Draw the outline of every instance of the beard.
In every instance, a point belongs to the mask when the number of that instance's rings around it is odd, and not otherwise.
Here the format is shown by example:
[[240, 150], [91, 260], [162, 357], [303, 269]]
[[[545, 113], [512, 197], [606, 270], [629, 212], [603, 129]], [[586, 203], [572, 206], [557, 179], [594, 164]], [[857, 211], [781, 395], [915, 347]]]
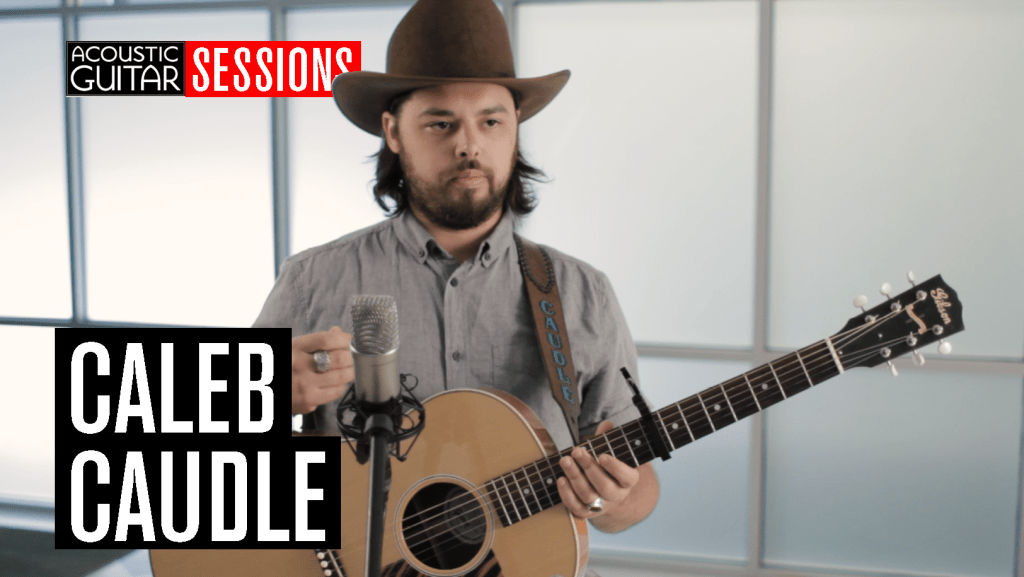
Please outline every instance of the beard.
[[[430, 182], [420, 177], [411, 171], [404, 158], [400, 156], [399, 159], [406, 183], [409, 205], [434, 224], [449, 230], [467, 230], [482, 224], [503, 206], [509, 181], [495, 182], [493, 170], [482, 168], [477, 160], [468, 160], [460, 162], [436, 181]], [[487, 183], [486, 194], [481, 198], [473, 198], [476, 190], [472, 188], [460, 188], [449, 183], [458, 172], [471, 169], [483, 170]]]

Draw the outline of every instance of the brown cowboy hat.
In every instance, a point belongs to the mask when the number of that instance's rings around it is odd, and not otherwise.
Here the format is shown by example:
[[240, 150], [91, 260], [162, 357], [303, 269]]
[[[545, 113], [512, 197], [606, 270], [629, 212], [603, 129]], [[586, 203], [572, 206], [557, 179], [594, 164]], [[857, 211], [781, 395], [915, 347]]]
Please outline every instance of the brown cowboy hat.
[[339, 74], [331, 84], [335, 101], [345, 116], [361, 129], [378, 136], [382, 135], [381, 116], [389, 99], [406, 91], [434, 85], [461, 82], [485, 82], [504, 86], [519, 93], [520, 123], [543, 109], [559, 92], [568, 80], [570, 73], [566, 70], [542, 77], [522, 79], [516, 78], [510, 41], [505, 23], [500, 11], [492, 0], [419, 0], [409, 11], [398, 25], [390, 40], [387, 56], [387, 73], [357, 71]]

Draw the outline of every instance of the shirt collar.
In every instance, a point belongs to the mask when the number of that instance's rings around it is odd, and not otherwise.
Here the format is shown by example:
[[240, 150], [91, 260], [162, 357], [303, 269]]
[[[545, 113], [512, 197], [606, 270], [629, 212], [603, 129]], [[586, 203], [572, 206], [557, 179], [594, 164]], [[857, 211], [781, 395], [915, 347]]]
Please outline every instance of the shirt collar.
[[401, 214], [393, 219], [393, 225], [395, 233], [399, 240], [419, 263], [424, 264], [433, 249], [437, 246], [435, 241], [429, 233], [415, 217], [410, 210], [406, 210]]
[[493, 265], [512, 249], [513, 243], [514, 218], [510, 210], [506, 209], [497, 226], [481, 245], [475, 258], [477, 263], [486, 268]]
[[[439, 246], [430, 234], [415, 217], [411, 210], [407, 210], [393, 219], [393, 224], [395, 232], [400, 242], [419, 263], [423, 264], [434, 251], [444, 253], [443, 249]], [[506, 210], [493, 231], [481, 244], [475, 257], [477, 263], [486, 268], [491, 266], [510, 250], [513, 244], [513, 230], [514, 218], [511, 211]]]

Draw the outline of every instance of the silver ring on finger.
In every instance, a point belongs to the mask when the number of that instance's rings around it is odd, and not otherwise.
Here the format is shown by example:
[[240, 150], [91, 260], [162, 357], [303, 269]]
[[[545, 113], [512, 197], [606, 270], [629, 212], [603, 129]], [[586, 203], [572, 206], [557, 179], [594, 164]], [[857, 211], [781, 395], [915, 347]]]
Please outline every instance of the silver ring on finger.
[[326, 373], [330, 368], [331, 363], [329, 354], [325, 351], [319, 350], [313, 353], [314, 369], [316, 373]]
[[591, 502], [586, 504], [586, 505], [590, 513], [601, 513], [604, 509], [605, 503], [602, 497], [598, 497]]

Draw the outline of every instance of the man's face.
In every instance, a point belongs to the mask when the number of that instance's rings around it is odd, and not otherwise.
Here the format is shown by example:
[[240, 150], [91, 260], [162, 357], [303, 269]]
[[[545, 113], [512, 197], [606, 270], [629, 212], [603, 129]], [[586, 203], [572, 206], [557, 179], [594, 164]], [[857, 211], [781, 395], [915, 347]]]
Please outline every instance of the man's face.
[[518, 117], [510, 91], [501, 85], [478, 83], [456, 83], [416, 90], [401, 107], [397, 118], [386, 111], [383, 116], [385, 134], [389, 148], [398, 155], [404, 172], [410, 205], [416, 215], [444, 228], [452, 230], [465, 230], [481, 224], [501, 209], [516, 156]]

